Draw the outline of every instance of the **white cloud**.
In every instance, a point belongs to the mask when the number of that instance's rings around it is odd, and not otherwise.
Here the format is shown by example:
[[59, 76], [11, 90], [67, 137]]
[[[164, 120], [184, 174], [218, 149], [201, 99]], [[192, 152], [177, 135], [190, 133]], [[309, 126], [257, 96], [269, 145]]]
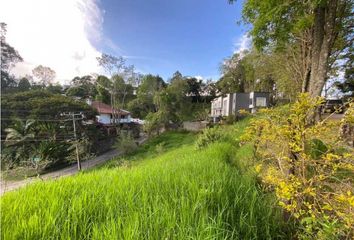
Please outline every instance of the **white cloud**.
[[19, 64], [12, 70], [15, 75], [21, 76], [26, 74], [30, 74], [32, 69], [39, 64], [49, 67], [56, 71], [57, 81], [63, 83], [68, 81], [78, 75], [82, 75], [100, 71], [95, 58], [100, 54], [93, 44], [98, 44], [102, 38], [103, 11], [100, 10], [97, 4], [97, 0], [3, 0], [0, 9], [0, 21], [7, 23], [7, 42], [17, 49], [25, 61]]
[[202, 76], [198, 75], [197, 76], [193, 76], [198, 80], [203, 80], [204, 78]]
[[244, 34], [239, 38], [235, 41], [234, 46], [233, 54], [234, 53], [241, 53], [246, 50], [250, 48], [251, 43], [251, 39], [247, 33], [245, 34]]

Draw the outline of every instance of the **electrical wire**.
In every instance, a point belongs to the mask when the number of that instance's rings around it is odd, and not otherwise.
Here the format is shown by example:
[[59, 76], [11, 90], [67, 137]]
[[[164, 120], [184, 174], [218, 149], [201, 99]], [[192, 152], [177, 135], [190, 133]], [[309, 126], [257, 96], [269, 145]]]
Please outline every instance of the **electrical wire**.
[[[21, 109], [1, 109], [2, 112], [29, 112], [31, 113], [35, 110]], [[77, 113], [91, 113], [95, 111], [93, 111], [85, 110], [81, 111], [82, 110], [78, 111], [74, 111]]]
[[[7, 121], [24, 120], [32, 120], [36, 121], [53, 122], [59, 122], [72, 121], [72, 119], [64, 119], [60, 120], [56, 119], [44, 119], [28, 118], [21, 118], [16, 117], [12, 118], [1, 118], [0, 120], [3, 121]], [[83, 120], [81, 119], [74, 119], [77, 120]]]

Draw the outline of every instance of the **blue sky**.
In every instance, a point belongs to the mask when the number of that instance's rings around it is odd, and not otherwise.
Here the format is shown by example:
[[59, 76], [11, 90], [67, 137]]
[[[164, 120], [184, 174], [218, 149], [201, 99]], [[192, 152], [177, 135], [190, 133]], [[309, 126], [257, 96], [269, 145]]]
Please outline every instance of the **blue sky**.
[[225, 0], [64, 0], [33, 0], [29, 1], [17, 0], [4, 0], [0, 11], [0, 20], [8, 24], [6, 40], [19, 51], [25, 61], [18, 63], [11, 72], [20, 77], [32, 74], [32, 69], [39, 65], [47, 66], [56, 71], [56, 81], [63, 84], [69, 83], [74, 77], [104, 72], [99, 66], [96, 58], [103, 52], [118, 56], [125, 56], [129, 64], [134, 64], [141, 73], [159, 74], [167, 81], [177, 69], [184, 75], [195, 76], [217, 80], [219, 76], [219, 66], [223, 59], [231, 55], [235, 51], [245, 48], [248, 42], [245, 34], [247, 30], [245, 26], [235, 24], [241, 18], [242, 0], [231, 5]]
[[219, 65], [225, 57], [229, 56], [242, 45], [243, 36], [246, 32], [246, 27], [235, 23], [241, 18], [242, 0], [230, 5], [227, 0], [178, 0], [174, 1], [158, 0], [102, 0], [98, 5], [104, 11], [102, 29], [104, 38], [99, 50], [115, 55], [125, 56], [130, 64], [134, 64], [138, 70], [144, 73], [160, 74], [166, 81], [177, 69], [184, 75], [217, 79], [219, 75]]

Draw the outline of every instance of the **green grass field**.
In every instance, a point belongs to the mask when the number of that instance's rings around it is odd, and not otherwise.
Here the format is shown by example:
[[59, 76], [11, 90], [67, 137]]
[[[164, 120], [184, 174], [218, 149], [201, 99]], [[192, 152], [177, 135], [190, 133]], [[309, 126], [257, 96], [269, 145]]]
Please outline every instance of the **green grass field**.
[[[195, 135], [190, 133], [170, 132], [151, 140], [134, 154], [124, 157], [125, 161], [132, 164], [115, 167], [120, 160], [115, 160], [93, 171], [85, 172], [75, 176], [49, 182], [36, 183], [20, 190], [5, 194], [1, 199], [1, 239], [280, 239], [285, 238], [285, 226], [278, 210], [274, 206], [273, 196], [264, 194], [257, 186], [256, 179], [251, 173], [240, 170], [235, 157], [247, 159], [250, 152], [248, 148], [238, 150], [229, 143], [215, 143], [202, 150], [195, 150], [194, 143]], [[244, 127], [244, 122], [237, 127]], [[162, 145], [156, 149], [156, 145]]]

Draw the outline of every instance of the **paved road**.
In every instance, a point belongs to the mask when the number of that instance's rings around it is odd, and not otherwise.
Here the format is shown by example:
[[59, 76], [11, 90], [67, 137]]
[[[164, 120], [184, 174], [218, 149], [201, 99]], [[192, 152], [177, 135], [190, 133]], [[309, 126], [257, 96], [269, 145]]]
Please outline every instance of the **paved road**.
[[[112, 159], [120, 155], [120, 152], [114, 149], [92, 159], [81, 163], [83, 170], [88, 169]], [[36, 181], [42, 181], [35, 177], [34, 177], [19, 181], [3, 181], [1, 178], [1, 187], [0, 196], [6, 192], [20, 188]], [[73, 175], [78, 172], [76, 163], [73, 165], [56, 171], [41, 175], [42, 180], [56, 179], [60, 177]], [[139, 145], [145, 142], [148, 139], [144, 137], [138, 140]]]

